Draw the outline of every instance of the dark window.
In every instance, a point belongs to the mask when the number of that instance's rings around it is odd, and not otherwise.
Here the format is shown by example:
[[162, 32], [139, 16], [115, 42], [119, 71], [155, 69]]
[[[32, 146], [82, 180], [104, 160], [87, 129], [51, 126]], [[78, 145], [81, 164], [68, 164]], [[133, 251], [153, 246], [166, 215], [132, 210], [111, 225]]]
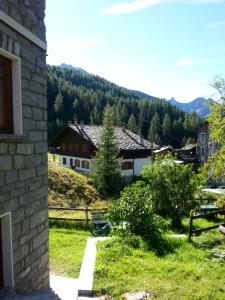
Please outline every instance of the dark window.
[[12, 96], [12, 65], [10, 60], [0, 55], [0, 133], [12, 133], [13, 131], [13, 115]]
[[63, 158], [63, 165], [66, 165], [67, 161], [67, 160], [64, 156]]
[[84, 160], [83, 162], [82, 160], [82, 168], [87, 169], [89, 169], [89, 161]]
[[80, 168], [80, 160], [76, 159], [75, 162], [75, 166], [76, 168]]
[[70, 159], [70, 166], [73, 167], [73, 159]]
[[128, 170], [133, 169], [133, 162], [131, 161], [125, 161], [127, 162], [122, 162], [121, 167], [122, 170]]

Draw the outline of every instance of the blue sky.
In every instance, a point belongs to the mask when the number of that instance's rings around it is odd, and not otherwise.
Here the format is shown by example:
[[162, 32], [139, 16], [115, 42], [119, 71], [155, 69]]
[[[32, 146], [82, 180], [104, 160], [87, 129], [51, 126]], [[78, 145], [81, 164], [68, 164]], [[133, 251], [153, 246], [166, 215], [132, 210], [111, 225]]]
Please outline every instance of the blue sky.
[[99, 0], [47, 0], [46, 17], [48, 49], [47, 63], [57, 65], [64, 62], [84, 69], [125, 87], [145, 92], [151, 95], [169, 99], [173, 97], [182, 102], [186, 102], [200, 96], [217, 98], [210, 84], [215, 76], [219, 74], [225, 75], [225, 0]]

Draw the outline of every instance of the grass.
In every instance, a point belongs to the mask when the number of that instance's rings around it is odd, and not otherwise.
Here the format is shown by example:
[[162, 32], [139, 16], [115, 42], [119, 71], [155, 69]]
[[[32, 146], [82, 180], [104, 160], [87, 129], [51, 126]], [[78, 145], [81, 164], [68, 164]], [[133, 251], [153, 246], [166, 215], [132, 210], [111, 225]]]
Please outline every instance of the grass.
[[50, 272], [55, 275], [57, 275], [74, 278], [78, 278], [83, 257], [84, 252], [86, 245], [87, 238], [91, 236], [91, 232], [84, 230], [79, 230], [72, 228], [61, 228], [52, 227], [50, 230]]
[[[94, 288], [102, 294], [106, 294], [113, 299], [120, 299], [123, 292], [145, 290], [152, 292], [152, 299], [224, 299], [225, 287], [224, 283], [225, 273], [224, 263], [225, 261], [225, 249], [224, 236], [221, 235], [218, 230], [213, 230], [193, 238], [191, 243], [184, 239], [174, 238], [170, 238], [170, 243], [173, 247], [174, 251], [172, 253], [159, 257], [154, 252], [145, 250], [145, 247], [134, 248], [124, 243], [122, 238], [114, 238], [99, 244], [95, 274]], [[196, 223], [199, 227], [210, 226], [213, 221], [201, 220], [196, 220]]]

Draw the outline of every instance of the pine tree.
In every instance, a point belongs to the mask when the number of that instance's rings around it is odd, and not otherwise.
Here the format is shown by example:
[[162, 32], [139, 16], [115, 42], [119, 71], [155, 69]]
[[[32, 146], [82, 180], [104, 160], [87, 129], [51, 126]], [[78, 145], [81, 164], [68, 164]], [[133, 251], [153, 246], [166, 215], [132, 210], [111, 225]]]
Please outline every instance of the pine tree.
[[131, 114], [130, 118], [129, 116], [128, 124], [127, 126], [129, 130], [135, 133], [139, 132], [138, 131], [136, 120], [134, 114]]
[[161, 128], [160, 119], [158, 113], [156, 112], [153, 117], [151, 121], [151, 123], [149, 131], [149, 140], [153, 141], [154, 143], [155, 141], [156, 136], [157, 134], [160, 138], [160, 132]]
[[163, 143], [164, 145], [168, 145], [170, 140], [169, 135], [171, 131], [171, 121], [170, 117], [168, 113], [166, 113], [163, 120], [162, 129]]
[[63, 97], [61, 93], [60, 93], [56, 96], [55, 100], [54, 109], [55, 107], [55, 112], [60, 112], [63, 108]]
[[105, 108], [103, 122], [103, 127], [98, 145], [98, 149], [95, 156], [94, 161], [94, 165], [93, 180], [95, 185], [100, 192], [105, 196], [109, 196], [114, 195], [119, 191], [121, 179], [120, 163], [120, 159], [118, 157], [119, 152], [113, 126], [113, 111], [111, 107], [108, 106]]

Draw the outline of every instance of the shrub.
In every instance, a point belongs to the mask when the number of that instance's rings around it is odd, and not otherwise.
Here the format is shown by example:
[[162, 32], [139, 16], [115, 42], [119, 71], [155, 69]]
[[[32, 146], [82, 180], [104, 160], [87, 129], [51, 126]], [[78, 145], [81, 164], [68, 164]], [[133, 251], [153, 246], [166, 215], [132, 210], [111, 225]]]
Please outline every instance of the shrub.
[[137, 235], [142, 237], [144, 241], [148, 243], [149, 248], [157, 250], [158, 254], [165, 252], [166, 244], [162, 236], [164, 225], [164, 220], [153, 212], [152, 200], [152, 196], [144, 182], [138, 181], [133, 184], [125, 188], [121, 195], [120, 199], [113, 204], [110, 208], [109, 214], [109, 218], [113, 225], [116, 225], [130, 233]]
[[148, 186], [152, 198], [153, 210], [161, 215], [171, 217], [173, 227], [180, 228], [181, 224], [182, 216], [189, 213], [189, 211], [199, 205], [199, 201], [194, 197], [196, 192], [200, 187], [202, 180], [201, 176], [193, 172], [190, 165], [180, 164], [176, 163], [175, 159], [169, 156], [164, 159], [159, 158], [152, 164], [148, 164], [144, 169], [141, 175], [143, 179]]

